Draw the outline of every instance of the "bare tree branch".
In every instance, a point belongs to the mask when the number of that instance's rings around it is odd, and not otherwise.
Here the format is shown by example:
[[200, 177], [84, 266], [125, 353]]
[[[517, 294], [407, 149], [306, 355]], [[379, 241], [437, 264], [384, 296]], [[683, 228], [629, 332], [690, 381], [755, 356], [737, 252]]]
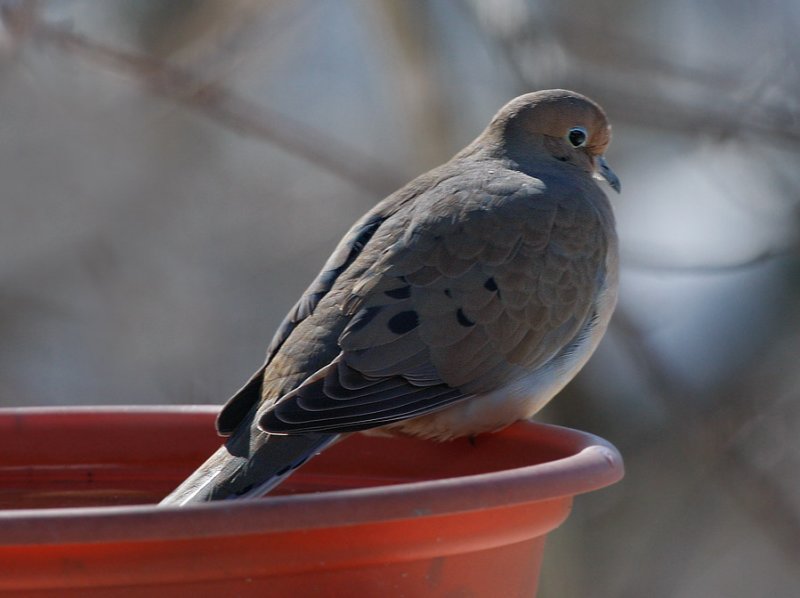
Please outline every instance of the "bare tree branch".
[[[557, 16], [550, 15], [549, 29], [562, 36], [555, 43], [572, 60], [566, 61], [557, 78], [561, 81], [568, 77], [574, 86], [590, 88], [616, 120], [665, 131], [709, 135], [721, 139], [754, 135], [761, 141], [795, 152], [800, 145], [800, 121], [760, 103], [767, 81], [780, 81], [782, 76], [793, 63], [793, 57], [785, 53], [774, 55], [772, 65], [748, 64], [753, 77], [725, 76], [713, 71], [674, 64], [639, 40], [617, 32], [613, 38], [604, 35], [604, 54], [598, 57], [596, 47], [583, 45], [580, 41], [596, 39], [597, 29], [593, 23], [570, 13], [568, 22], [559, 22]], [[473, 18], [490, 46], [509, 67], [520, 91], [528, 91], [541, 85], [542, 81], [532, 81], [528, 68], [529, 46], [539, 29], [537, 21], [531, 18], [527, 26], [518, 28], [526, 37], [509, 37], [487, 28], [480, 20], [472, 7], [465, 12]], [[675, 82], [676, 89], [694, 88], [693, 100], [688, 99], [688, 94], [671, 95], [665, 91], [673, 87], [667, 82]], [[741, 82], [754, 80], [762, 83], [747, 89], [738, 102], [736, 94], [742, 95]], [[539, 73], [542, 69], [540, 56], [534, 64]], [[732, 98], [726, 102], [718, 98]], [[613, 64], [613, 73], [607, 66]]]
[[84, 36], [34, 18], [29, 4], [23, 3], [22, 8], [3, 6], [2, 19], [9, 31], [29, 37], [39, 43], [59, 49], [101, 67], [133, 78], [155, 94], [183, 104], [222, 125], [241, 134], [265, 140], [326, 170], [375, 195], [382, 196], [401, 185], [402, 178], [368, 157], [319, 131], [242, 98], [219, 84], [206, 80], [190, 72], [150, 57], [122, 51], [97, 43]]

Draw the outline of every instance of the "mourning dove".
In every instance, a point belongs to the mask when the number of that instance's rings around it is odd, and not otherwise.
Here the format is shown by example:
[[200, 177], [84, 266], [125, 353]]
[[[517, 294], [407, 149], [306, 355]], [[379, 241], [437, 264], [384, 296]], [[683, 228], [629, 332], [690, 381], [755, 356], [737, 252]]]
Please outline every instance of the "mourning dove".
[[281, 324], [268, 350], [265, 364], [221, 410], [216, 429], [229, 440], [161, 503], [175, 505], [229, 498], [258, 497], [269, 491], [300, 465], [347, 433], [372, 429], [441, 441], [497, 430], [536, 413], [573, 378], [594, 351], [606, 329], [616, 302], [618, 279], [617, 239], [611, 206], [595, 179], [603, 178], [618, 192], [621, 184], [602, 157], [611, 137], [605, 112], [590, 99], [569, 90], [548, 90], [519, 96], [501, 109], [478, 138], [445, 164], [422, 175], [376, 205], [349, 230], [308, 289]]

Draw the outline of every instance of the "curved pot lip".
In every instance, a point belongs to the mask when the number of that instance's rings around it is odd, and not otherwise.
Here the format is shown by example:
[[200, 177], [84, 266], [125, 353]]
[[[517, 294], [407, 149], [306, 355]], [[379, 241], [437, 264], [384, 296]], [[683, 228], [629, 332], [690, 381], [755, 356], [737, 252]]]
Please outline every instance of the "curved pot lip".
[[[534, 427], [537, 437], [550, 446], [569, 451], [571, 455], [544, 463], [486, 473], [382, 486], [278, 496], [246, 501], [228, 501], [179, 507], [150, 505], [8, 510], [0, 512], [0, 545], [176, 539], [254, 534], [366, 524], [390, 520], [437, 516], [477, 510], [497, 509], [529, 502], [565, 499], [612, 484], [624, 476], [622, 456], [612, 444], [592, 434], [563, 427], [532, 422], [520, 422], [506, 429], [503, 433], [524, 436]], [[150, 414], [185, 414], [212, 415], [218, 413], [219, 406], [177, 406], [50, 407], [2, 408], [0, 415], [66, 415], [89, 412], [96, 415]]]

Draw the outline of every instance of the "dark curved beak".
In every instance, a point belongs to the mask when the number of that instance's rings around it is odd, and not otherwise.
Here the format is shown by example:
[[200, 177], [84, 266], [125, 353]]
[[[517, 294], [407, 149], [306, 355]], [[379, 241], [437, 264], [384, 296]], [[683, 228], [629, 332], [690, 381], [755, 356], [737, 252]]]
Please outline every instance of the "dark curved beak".
[[597, 174], [601, 177], [619, 194], [621, 190], [621, 181], [608, 165], [603, 155], [596, 158], [597, 170]]

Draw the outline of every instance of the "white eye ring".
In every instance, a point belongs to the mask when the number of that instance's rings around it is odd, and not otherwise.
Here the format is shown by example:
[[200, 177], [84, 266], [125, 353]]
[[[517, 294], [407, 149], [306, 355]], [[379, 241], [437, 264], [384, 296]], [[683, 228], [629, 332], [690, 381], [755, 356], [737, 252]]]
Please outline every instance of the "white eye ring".
[[573, 127], [568, 131], [567, 138], [569, 142], [573, 147], [577, 148], [585, 146], [588, 140], [588, 134], [585, 128], [581, 127]]

